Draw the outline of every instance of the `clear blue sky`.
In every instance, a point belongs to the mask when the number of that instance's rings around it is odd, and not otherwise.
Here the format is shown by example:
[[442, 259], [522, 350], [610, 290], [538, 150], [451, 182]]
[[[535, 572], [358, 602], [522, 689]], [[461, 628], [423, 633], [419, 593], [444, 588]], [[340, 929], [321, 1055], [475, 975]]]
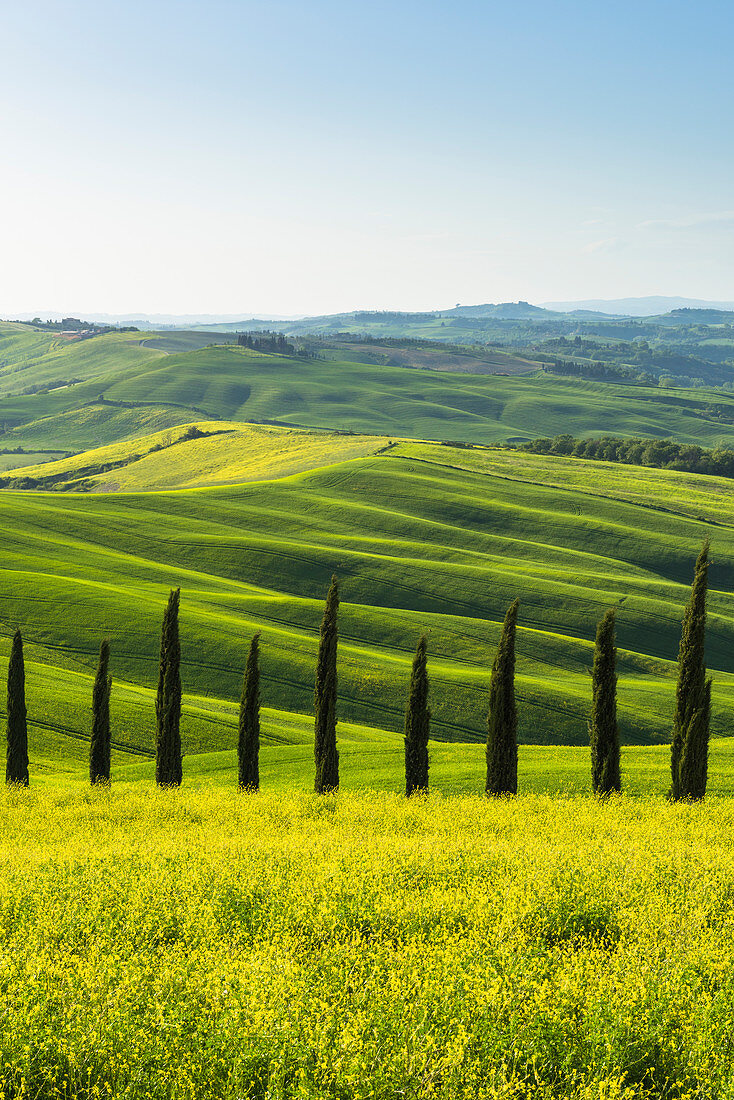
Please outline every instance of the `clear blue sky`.
[[295, 314], [358, 308], [432, 308], [460, 303], [668, 294], [734, 300], [734, 7], [730, 0], [609, 2], [530, 0], [524, 3], [300, 0], [146, 0], [5, 0], [0, 54], [2, 262], [0, 266], [0, 315], [34, 309]]

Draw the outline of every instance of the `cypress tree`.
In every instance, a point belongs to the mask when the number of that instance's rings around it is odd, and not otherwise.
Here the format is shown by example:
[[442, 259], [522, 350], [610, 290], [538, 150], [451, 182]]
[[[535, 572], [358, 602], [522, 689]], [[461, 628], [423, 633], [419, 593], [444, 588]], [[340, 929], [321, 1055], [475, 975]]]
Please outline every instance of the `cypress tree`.
[[337, 790], [339, 785], [339, 756], [336, 744], [337, 656], [339, 599], [337, 578], [333, 575], [327, 596], [325, 611], [321, 625], [314, 699], [315, 710], [315, 791], [319, 794]]
[[92, 705], [93, 715], [90, 745], [90, 783], [106, 785], [110, 783], [110, 700], [112, 681], [109, 670], [110, 645], [109, 640], [103, 640], [101, 644], [98, 668], [93, 688]]
[[27, 787], [29, 783], [27, 727], [27, 715], [25, 699], [25, 678], [22, 637], [20, 630], [16, 630], [13, 637], [8, 672], [7, 697], [7, 735], [6, 784], [17, 784]]
[[486, 780], [486, 794], [491, 795], [517, 794], [517, 718], [514, 685], [516, 624], [520, 602], [516, 599], [507, 611], [500, 640], [491, 673], [486, 750], [487, 773]]
[[679, 651], [675, 710], [671, 754], [671, 799], [702, 799], [706, 792], [710, 722], [711, 680], [707, 680], [704, 660], [707, 586], [710, 544], [706, 539], [696, 562], [691, 594], [684, 615]]
[[157, 733], [156, 740], [156, 783], [160, 786], [180, 786], [182, 779], [182, 761], [180, 731], [181, 694], [180, 663], [180, 646], [178, 616], [179, 610], [180, 588], [171, 591], [163, 619], [161, 641], [158, 690], [156, 700]]
[[259, 684], [260, 680], [259, 665], [259, 642], [260, 634], [256, 633], [252, 639], [247, 659], [240, 705], [238, 749], [238, 779], [240, 790], [259, 790], [259, 742], [260, 734], [259, 711], [260, 707]]
[[422, 636], [418, 643], [412, 666], [409, 697], [405, 717], [405, 765], [406, 797], [416, 792], [427, 792], [429, 767], [428, 744], [430, 733], [430, 711], [428, 707], [429, 683], [427, 673], [427, 644], [426, 637]]
[[680, 781], [681, 797], [699, 801], [705, 797], [707, 782], [709, 737], [710, 733], [711, 679], [706, 679], [699, 707], [694, 713], [688, 728], [687, 736], [684, 742], [680, 765]]
[[592, 676], [593, 688], [592, 716], [589, 725], [592, 767], [592, 785], [595, 793], [602, 795], [621, 790], [620, 765], [620, 747], [616, 703], [616, 684], [615, 609], [609, 608], [597, 626]]

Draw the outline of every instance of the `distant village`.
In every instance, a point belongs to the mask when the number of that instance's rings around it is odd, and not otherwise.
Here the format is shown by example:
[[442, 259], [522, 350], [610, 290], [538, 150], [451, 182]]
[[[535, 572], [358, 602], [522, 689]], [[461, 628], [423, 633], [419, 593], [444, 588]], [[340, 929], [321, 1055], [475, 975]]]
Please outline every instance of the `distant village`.
[[64, 318], [59, 321], [48, 320], [44, 321], [37, 317], [28, 322], [22, 322], [42, 330], [55, 332], [61, 337], [67, 340], [82, 340], [112, 331], [121, 332], [140, 331], [134, 326], [121, 327], [110, 325], [101, 325], [71, 317]]

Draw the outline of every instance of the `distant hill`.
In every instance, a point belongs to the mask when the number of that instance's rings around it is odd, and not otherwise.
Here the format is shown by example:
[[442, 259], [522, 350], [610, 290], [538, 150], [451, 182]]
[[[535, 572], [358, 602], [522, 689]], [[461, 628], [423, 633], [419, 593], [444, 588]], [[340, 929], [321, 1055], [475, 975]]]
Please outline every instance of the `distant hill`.
[[656, 316], [680, 309], [697, 309], [734, 310], [734, 302], [711, 301], [680, 297], [648, 296], [607, 300], [603, 299], [543, 303], [545, 309], [566, 313], [575, 313], [579, 311], [587, 311], [602, 312], [610, 315], [644, 317]]
[[552, 315], [549, 309], [533, 305], [524, 301], [496, 304], [485, 304], [473, 306], [462, 306], [458, 305], [452, 309], [440, 311], [442, 316], [450, 317], [489, 318], [501, 318], [515, 320], [521, 320], [529, 318], [539, 320], [546, 318], [550, 319]]
[[[38, 310], [34, 311], [10, 314], [0, 313], [0, 320], [30, 322], [37, 318], [46, 321], [60, 321], [66, 316], [78, 316], [97, 323], [118, 326], [133, 326], [146, 330], [154, 330], [174, 328], [178, 329], [226, 324], [232, 324], [236, 327], [247, 327], [250, 322], [263, 323], [258, 319], [245, 311], [235, 314], [192, 314], [178, 315], [161, 313], [157, 314], [137, 313], [118, 314], [98, 313], [86, 311], [66, 313], [50, 310]], [[290, 315], [272, 314], [268, 322], [299, 320], [303, 315]]]
[[[214, 423], [193, 440], [187, 430], [70, 460], [75, 474], [103, 462], [114, 468], [98, 475], [109, 490], [119, 481], [123, 493], [0, 492], [3, 545], [3, 629], [0, 650], [6, 662], [11, 628], [21, 626], [26, 649], [31, 757], [35, 767], [84, 766], [89, 702], [100, 637], [110, 637], [115, 661], [115, 739], [140, 757], [155, 747], [154, 695], [158, 668], [157, 617], [172, 583], [183, 587], [184, 697], [181, 729], [188, 770], [199, 752], [233, 751], [237, 735], [237, 706], [249, 638], [263, 631], [263, 735], [269, 766], [274, 748], [313, 760], [306, 717], [312, 709], [314, 664], [324, 589], [335, 570], [341, 581], [339, 739], [343, 722], [360, 722], [393, 732], [398, 768], [406, 685], [415, 638], [431, 631], [432, 739], [475, 742], [475, 768], [481, 774], [490, 660], [507, 605], [521, 595], [516, 681], [521, 742], [588, 744], [589, 673], [595, 624], [608, 606], [618, 605], [619, 718], [625, 744], [668, 741], [681, 611], [689, 591], [692, 560], [709, 528], [717, 556], [711, 574], [712, 619], [705, 656], [716, 681], [715, 734], [730, 733], [734, 718], [734, 532], [730, 524], [730, 480], [518, 452], [338, 436]], [[236, 485], [169, 492], [167, 486], [209, 480], [243, 479]], [[385, 751], [379, 744], [373, 757], [377, 769]], [[274, 729], [272, 707], [283, 713]], [[302, 734], [294, 745], [293, 721]], [[271, 433], [280, 444], [264, 446]]]
[[673, 318], [680, 324], [730, 324], [734, 322], [734, 311], [710, 308], [703, 309], [683, 308], [671, 311], [666, 317]]
[[[439, 326], [456, 325], [468, 333], [467, 326], [475, 328], [479, 335], [490, 322], [524, 322], [531, 324], [578, 319], [581, 315], [566, 315], [523, 301], [493, 304], [487, 303], [470, 306], [457, 306], [447, 309], [418, 312], [379, 310], [359, 310], [343, 313], [304, 317], [297, 319], [257, 318], [197, 326], [211, 331], [226, 332], [247, 329], [279, 328], [290, 335], [305, 334], [334, 334], [342, 332], [361, 332], [387, 336], [413, 335], [421, 337], [446, 338], [439, 331]], [[598, 320], [605, 319], [603, 314], [586, 312], [585, 316]]]
[[[97, 323], [119, 326], [135, 326], [144, 330], [168, 328], [186, 329], [199, 328], [222, 331], [233, 331], [251, 328], [280, 327], [304, 331], [328, 327], [347, 330], [357, 324], [374, 323], [379, 321], [451, 319], [552, 321], [564, 318], [596, 320], [629, 317], [655, 317], [682, 309], [734, 311], [734, 301], [711, 301], [680, 297], [649, 296], [607, 300], [599, 299], [533, 304], [526, 301], [457, 305], [451, 308], [420, 311], [378, 310], [361, 310], [319, 315], [287, 315], [273, 313], [263, 317], [244, 311], [238, 314], [159, 314], [136, 313], [117, 314], [83, 311], [77, 315]], [[62, 320], [62, 314], [57, 311], [38, 310], [32, 313], [0, 314], [2, 320], [31, 321], [37, 317], [45, 320]]]
[[[202, 332], [108, 332], [86, 339], [21, 324], [0, 324], [0, 483], [0, 521], [3, 533], [3, 660], [15, 625], [23, 629], [27, 663], [32, 761], [38, 769], [84, 767], [90, 692], [101, 637], [110, 636], [115, 658], [115, 736], [128, 756], [149, 757], [155, 744], [156, 619], [172, 584], [184, 591], [185, 693], [182, 732], [188, 769], [198, 753], [235, 752], [237, 705], [249, 637], [263, 630], [263, 746], [305, 761], [313, 759], [308, 727], [322, 598], [334, 570], [342, 581], [340, 722], [378, 726], [376, 760], [385, 755], [378, 737], [393, 738], [398, 766], [405, 687], [416, 636], [430, 632], [434, 739], [473, 741], [481, 765], [490, 658], [508, 603], [522, 595], [517, 674], [521, 741], [588, 744], [589, 671], [595, 622], [606, 607], [619, 606], [620, 723], [626, 743], [668, 740], [680, 619], [696, 551], [709, 529], [717, 547], [707, 659], [716, 677], [715, 733], [729, 732], [734, 718], [734, 677], [729, 670], [734, 634], [734, 530], [730, 524], [730, 479], [474, 446], [569, 434], [659, 437], [707, 446], [734, 445], [734, 392], [609, 382], [540, 370], [517, 376], [437, 370], [441, 365], [524, 366], [507, 346], [463, 349], [410, 339], [312, 341], [309, 356], [266, 354]], [[553, 353], [595, 365], [596, 338], [561, 335], [568, 322], [428, 316], [433, 332], [488, 327], [537, 331]], [[644, 333], [655, 327], [636, 320], [572, 326]], [[388, 329], [404, 315], [377, 315]], [[730, 355], [727, 332], [713, 338]]]

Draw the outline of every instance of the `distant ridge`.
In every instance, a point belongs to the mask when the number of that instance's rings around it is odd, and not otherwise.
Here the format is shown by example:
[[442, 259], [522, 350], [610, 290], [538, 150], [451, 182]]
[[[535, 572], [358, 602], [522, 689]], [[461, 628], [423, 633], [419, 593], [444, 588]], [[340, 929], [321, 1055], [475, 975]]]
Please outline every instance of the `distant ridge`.
[[560, 320], [619, 320], [627, 318], [659, 318], [666, 315], [675, 315], [681, 310], [734, 312], [734, 301], [711, 301], [680, 297], [648, 296], [619, 299], [601, 299], [533, 304], [526, 301], [464, 305], [423, 311], [363, 310], [321, 315], [293, 315], [271, 314], [266, 317], [249, 314], [157, 314], [135, 313], [117, 314], [82, 311], [71, 311], [64, 315], [57, 311], [40, 310], [9, 315], [0, 313], [2, 320], [30, 321], [36, 317], [46, 320], [60, 321], [65, 316], [74, 316], [93, 322], [116, 326], [134, 326], [142, 330], [181, 329], [204, 329], [227, 331], [280, 327], [289, 332], [309, 332], [312, 325], [316, 331], [329, 323], [348, 329], [361, 324], [392, 320], [416, 321], [438, 319], [549, 322]]
[[452, 309], [436, 311], [439, 315], [448, 317], [489, 318], [520, 320], [531, 318], [541, 319], [551, 313], [549, 309], [531, 304], [521, 300], [522, 301], [496, 304], [489, 303], [472, 306], [464, 306], [458, 305]]
[[[36, 318], [43, 320], [59, 321], [66, 317], [75, 317], [104, 324], [120, 326], [133, 325], [141, 329], [182, 328], [193, 326], [197, 327], [215, 324], [235, 323], [244, 327], [247, 323], [262, 320], [251, 314], [244, 313], [232, 314], [188, 314], [180, 315], [161, 313], [152, 314], [142, 313], [110, 314], [84, 310], [76, 311], [37, 310], [33, 312], [10, 313], [0, 313], [0, 319], [6, 320], [30, 321]], [[300, 320], [304, 315], [287, 315], [273, 314], [267, 319], [271, 321], [289, 321]]]
[[714, 301], [680, 297], [649, 296], [607, 300], [601, 299], [543, 303], [544, 308], [565, 313], [574, 313], [578, 311], [592, 311], [615, 315], [643, 317], [655, 316], [680, 309], [709, 309], [729, 311], [734, 309], [734, 301]]

